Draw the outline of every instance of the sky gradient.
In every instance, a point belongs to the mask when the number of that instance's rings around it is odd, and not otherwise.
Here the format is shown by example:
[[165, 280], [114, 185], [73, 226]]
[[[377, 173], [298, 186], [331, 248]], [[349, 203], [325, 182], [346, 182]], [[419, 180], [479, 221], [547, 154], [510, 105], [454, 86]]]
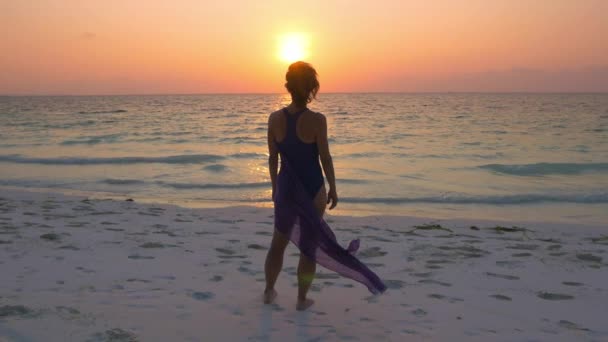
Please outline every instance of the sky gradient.
[[546, 92], [608, 92], [608, 0], [542, 0], [348, 1], [344, 0], [296, 2], [278, 1], [217, 1], [183, 0], [165, 1], [22, 0], [0, 2], [0, 94], [74, 94], [249, 93], [282, 92], [287, 63], [279, 58], [278, 38], [287, 33], [301, 33], [308, 37], [307, 58], [319, 71], [322, 92], [438, 92], [449, 91], [514, 92], [523, 91]]

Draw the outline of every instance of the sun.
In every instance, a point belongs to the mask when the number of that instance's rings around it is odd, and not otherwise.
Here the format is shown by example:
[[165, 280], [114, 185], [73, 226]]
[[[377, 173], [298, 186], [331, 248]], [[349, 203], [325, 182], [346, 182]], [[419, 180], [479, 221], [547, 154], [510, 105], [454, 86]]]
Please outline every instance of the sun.
[[288, 33], [280, 37], [278, 43], [278, 55], [279, 59], [283, 61], [288, 63], [292, 63], [296, 61], [302, 60], [308, 57], [308, 50], [309, 40], [307, 36], [301, 33]]

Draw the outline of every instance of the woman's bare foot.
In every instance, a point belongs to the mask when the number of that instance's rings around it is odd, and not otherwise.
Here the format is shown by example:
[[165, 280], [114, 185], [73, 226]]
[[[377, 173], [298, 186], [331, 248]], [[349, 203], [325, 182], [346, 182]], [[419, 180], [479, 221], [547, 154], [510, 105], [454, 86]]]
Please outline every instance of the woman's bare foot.
[[314, 301], [311, 299], [306, 299], [302, 300], [298, 300], [296, 307], [296, 310], [301, 311], [303, 311], [307, 309], [314, 304]]
[[272, 304], [275, 299], [277, 295], [277, 292], [273, 289], [269, 291], [267, 290], [265, 290], [263, 296], [263, 300], [264, 304]]

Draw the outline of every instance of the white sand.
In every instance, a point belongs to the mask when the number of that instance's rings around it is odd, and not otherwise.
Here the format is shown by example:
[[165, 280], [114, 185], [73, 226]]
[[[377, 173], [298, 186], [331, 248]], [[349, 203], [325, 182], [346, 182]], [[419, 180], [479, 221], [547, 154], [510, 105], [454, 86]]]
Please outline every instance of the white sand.
[[[266, 306], [260, 302], [264, 284], [263, 263], [272, 230], [272, 210], [263, 208], [194, 209], [112, 200], [91, 200], [63, 195], [2, 190], [0, 196], [0, 341], [173, 341], [308, 340], [477, 341], [608, 341], [606, 318], [608, 303], [608, 227], [593, 227], [518, 223], [532, 232], [498, 232], [484, 227], [496, 226], [496, 222], [443, 221], [438, 223], [454, 231], [412, 230], [414, 225], [434, 222], [430, 219], [401, 217], [328, 217], [341, 242], [357, 237], [363, 239], [359, 257], [385, 280], [390, 289], [384, 295], [371, 297], [364, 286], [321, 269], [310, 296], [317, 301], [308, 313], [295, 311], [295, 247], [287, 249], [284, 272], [279, 278], [277, 304]], [[469, 229], [473, 223], [481, 230]]]

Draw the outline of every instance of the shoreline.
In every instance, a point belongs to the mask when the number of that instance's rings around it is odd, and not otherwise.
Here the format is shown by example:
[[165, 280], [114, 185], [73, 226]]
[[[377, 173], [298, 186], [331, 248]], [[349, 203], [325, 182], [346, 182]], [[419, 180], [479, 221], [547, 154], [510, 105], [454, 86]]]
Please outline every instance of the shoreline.
[[[62, 196], [66, 198], [83, 199], [120, 202], [129, 199], [145, 205], [164, 205], [193, 210], [229, 210], [233, 208], [249, 208], [268, 209], [272, 212], [272, 202], [265, 202], [257, 205], [231, 201], [199, 200], [200, 201], [177, 200], [173, 199], [159, 200], [145, 196], [137, 197], [131, 195], [94, 191], [87, 191], [68, 189], [46, 188], [27, 188], [5, 185], [1, 185], [0, 190], [12, 193], [27, 193], [57, 196]], [[350, 219], [380, 218], [390, 220], [414, 220], [420, 223], [445, 222], [458, 224], [462, 226], [471, 225], [505, 225], [528, 226], [552, 226], [567, 227], [574, 226], [608, 231], [608, 225], [597, 222], [587, 223], [561, 222], [543, 219], [535, 220], [514, 220], [503, 217], [495, 218], [470, 218], [465, 216], [459, 217], [435, 217], [420, 215], [409, 215], [397, 214], [389, 210], [380, 212], [371, 210], [345, 209], [338, 208], [334, 211], [326, 210], [325, 217], [340, 217]], [[479, 206], [469, 211], [477, 211], [484, 206]], [[342, 206], [354, 206], [351, 204], [342, 204]]]
[[361, 248], [357, 256], [383, 279], [389, 288], [385, 294], [373, 297], [362, 285], [319, 268], [310, 295], [316, 302], [308, 312], [295, 311], [297, 251], [291, 243], [286, 252], [284, 268], [277, 283], [278, 299], [274, 305], [263, 305], [260, 300], [264, 284], [263, 262], [272, 232], [272, 209], [247, 206], [212, 209], [190, 209], [173, 205], [97, 199], [51, 193], [3, 190], [0, 201], [0, 338], [11, 341], [54, 340], [129, 341], [206, 340], [332, 340], [343, 339], [508, 341], [536, 339], [558, 341], [607, 339], [608, 333], [602, 318], [607, 304], [608, 233], [605, 226], [577, 226], [549, 223], [525, 225], [516, 222], [469, 220], [433, 220], [428, 218], [371, 216], [365, 217], [327, 216], [327, 220], [341, 243], [361, 237]]

